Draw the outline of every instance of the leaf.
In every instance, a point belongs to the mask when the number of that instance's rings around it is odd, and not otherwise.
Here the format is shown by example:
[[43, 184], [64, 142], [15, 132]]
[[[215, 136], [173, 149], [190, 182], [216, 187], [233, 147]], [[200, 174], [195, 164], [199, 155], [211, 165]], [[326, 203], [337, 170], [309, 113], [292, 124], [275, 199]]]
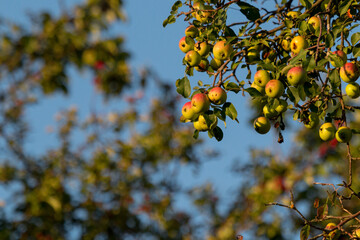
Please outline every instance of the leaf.
[[351, 41], [352, 45], [355, 45], [359, 42], [360, 38], [360, 32], [358, 32], [354, 33], [351, 37]]
[[332, 32], [331, 32], [327, 34], [325, 40], [325, 46], [328, 48], [332, 48], [330, 47], [334, 46], [334, 36]]
[[308, 70], [308, 72], [313, 70], [314, 68], [315, 70], [316, 65], [315, 56], [313, 55], [310, 59], [310, 60], [306, 69], [307, 72]]
[[231, 118], [233, 120], [235, 120], [237, 117], [237, 111], [232, 103], [228, 102], [226, 102], [223, 107], [224, 111], [225, 109], [225, 114]]
[[300, 234], [300, 240], [307, 240], [309, 236], [310, 232], [310, 226], [308, 225], [306, 225], [301, 229]]
[[189, 79], [187, 77], [183, 77], [185, 78], [179, 79], [176, 82], [177, 92], [185, 98], [188, 98], [190, 96], [191, 92], [191, 88]]
[[300, 3], [307, 9], [308, 9], [313, 5], [308, 1], [310, 0], [300, 0]]
[[337, 54], [333, 54], [331, 52], [329, 56], [331, 60], [335, 65], [335, 67], [339, 67], [343, 66], [346, 62], [339, 56]]
[[243, 1], [239, 1], [236, 3], [241, 9], [240, 11], [245, 15], [248, 20], [254, 21], [260, 18], [260, 14], [259, 9]]
[[179, 8], [182, 6], [182, 2], [181, 1], [177, 1], [173, 4], [172, 9], [172, 11], [176, 12], [178, 9]]
[[299, 95], [300, 99], [303, 101], [307, 100], [306, 99], [306, 94], [304, 90], [304, 86], [303, 85], [299, 85], [297, 88]]
[[213, 131], [214, 137], [215, 137], [217, 141], [221, 141], [223, 138], [223, 132], [221, 128], [217, 126], [211, 131]]
[[352, 52], [354, 57], [356, 58], [360, 56], [360, 47], [354, 47]]
[[300, 60], [305, 60], [306, 58], [306, 57], [308, 50], [301, 49], [301, 50], [289, 63], [290, 65], [294, 65]]
[[194, 139], [198, 139], [199, 135], [199, 131], [197, 130], [195, 130], [193, 134], [193, 137]]
[[296, 105], [300, 100], [299, 92], [298, 92], [297, 88], [293, 87], [289, 87], [287, 91], [287, 93], [291, 99]]
[[238, 84], [237, 84], [233, 82], [228, 82], [230, 83], [226, 84], [225, 89], [229, 91], [233, 91], [233, 92], [237, 93], [241, 90]]
[[252, 87], [248, 88], [243, 90], [247, 92], [251, 95], [250, 96], [254, 97], [261, 96], [263, 95], [256, 89]]
[[338, 69], [334, 69], [330, 72], [329, 77], [330, 83], [333, 89], [334, 89], [339, 87], [341, 82], [339, 74], [340, 73], [336, 70]]
[[341, 16], [345, 14], [346, 14], [347, 11], [353, 2], [353, 0], [346, 0], [342, 1], [342, 2], [339, 7], [339, 11], [340, 15]]

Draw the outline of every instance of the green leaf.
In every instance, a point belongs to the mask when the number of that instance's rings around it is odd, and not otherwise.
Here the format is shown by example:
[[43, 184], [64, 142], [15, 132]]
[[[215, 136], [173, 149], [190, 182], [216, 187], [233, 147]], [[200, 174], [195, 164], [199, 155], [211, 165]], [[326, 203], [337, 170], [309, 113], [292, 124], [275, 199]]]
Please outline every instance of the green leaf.
[[243, 1], [238, 1], [236, 4], [241, 8], [240, 10], [245, 16], [248, 20], [254, 21], [260, 18], [260, 14], [259, 9]]
[[325, 46], [328, 48], [332, 48], [330, 47], [334, 46], [334, 36], [332, 32], [331, 32], [327, 34], [325, 40]]
[[306, 225], [301, 229], [300, 234], [300, 240], [307, 240], [309, 236], [310, 232], [310, 226], [308, 225]]
[[339, 87], [341, 82], [339, 74], [340, 73], [336, 70], [338, 69], [334, 69], [330, 72], [329, 77], [330, 83], [332, 87], [333, 88], [337, 88]]
[[299, 85], [297, 88], [298, 90], [299, 96], [302, 101], [305, 101], [306, 99], [306, 94], [304, 90], [304, 86], [303, 85]]
[[335, 65], [335, 67], [339, 67], [343, 66], [346, 62], [340, 57], [336, 54], [334, 54], [330, 53], [329, 58], [330, 56], [331, 62], [332, 60]]
[[223, 107], [224, 110], [225, 108], [225, 114], [231, 118], [233, 120], [235, 120], [237, 117], [237, 111], [232, 103], [228, 102], [226, 102]]
[[308, 1], [310, 0], [300, 0], [300, 3], [307, 9], [308, 9], [313, 5]]
[[298, 61], [303, 60], [307, 59], [306, 58], [306, 57], [308, 50], [301, 49], [301, 51], [288, 63], [291, 65], [295, 65]]
[[354, 57], [356, 58], [360, 56], [360, 47], [354, 47], [352, 52]]
[[212, 130], [216, 140], [219, 141], [221, 141], [223, 138], [223, 132], [221, 128], [217, 126]]
[[179, 8], [182, 6], [182, 2], [181, 1], [176, 1], [173, 5], [172, 7], [172, 11], [175, 12], [179, 9], [177, 8]]
[[233, 91], [233, 92], [237, 93], [241, 90], [238, 84], [237, 84], [233, 82], [228, 82], [230, 83], [226, 84], [225, 89], [229, 91]]
[[343, 0], [339, 7], [339, 11], [340, 15], [341, 16], [345, 14], [346, 14], [347, 11], [353, 2], [353, 0]]
[[307, 66], [306, 71], [308, 71], [308, 72], [313, 70], [313, 68], [314, 70], [316, 66], [315, 55], [311, 55], [313, 56], [311, 57]]
[[290, 100], [294, 102], [296, 105], [300, 100], [300, 98], [299, 93], [297, 89], [298, 88], [293, 87], [289, 87], [287, 91], [287, 93], [289, 96]]
[[245, 89], [244, 90], [250, 94], [250, 96], [254, 97], [261, 96], [263, 95], [256, 89], [252, 87], [249, 88]]
[[193, 134], [193, 137], [194, 139], [198, 139], [199, 135], [199, 131], [197, 130], [195, 130]]
[[188, 98], [190, 96], [191, 92], [191, 88], [189, 79], [187, 77], [183, 77], [185, 78], [179, 79], [176, 82], [176, 84], [177, 92], [185, 98]]

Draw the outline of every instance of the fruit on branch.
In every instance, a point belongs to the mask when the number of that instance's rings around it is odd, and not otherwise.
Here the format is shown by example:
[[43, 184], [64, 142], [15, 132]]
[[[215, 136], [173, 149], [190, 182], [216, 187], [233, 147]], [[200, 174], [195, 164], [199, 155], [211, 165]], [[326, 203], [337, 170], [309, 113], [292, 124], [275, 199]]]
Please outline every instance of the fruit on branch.
[[200, 56], [206, 56], [210, 51], [210, 45], [208, 43], [204, 42], [197, 42], [194, 46], [194, 50], [199, 53]]
[[210, 61], [210, 65], [212, 68], [212, 69], [216, 71], [217, 70], [222, 66], [224, 62], [215, 58]]
[[192, 120], [194, 118], [195, 114], [193, 111], [192, 107], [191, 106], [191, 101], [187, 102], [183, 105], [182, 110], [182, 114], [184, 118], [188, 120]]
[[202, 72], [207, 71], [209, 64], [208, 60], [206, 59], [201, 59], [200, 63], [196, 66], [195, 65], [195, 70], [200, 71], [198, 72]]
[[342, 60], [340, 62], [342, 63], [338, 65], [337, 66], [335, 62], [331, 60], [330, 62], [332, 66], [337, 67], [342, 67], [347, 61], [347, 55], [342, 50], [338, 50], [332, 53], [335, 54]]
[[220, 41], [216, 43], [213, 48], [213, 54], [215, 58], [221, 61], [223, 61], [229, 59], [233, 51], [233, 48], [231, 44], [226, 42], [227, 41]]
[[293, 54], [297, 54], [302, 50], [300, 49], [304, 49], [308, 48], [308, 43], [306, 39], [302, 36], [297, 36], [293, 38], [290, 44], [290, 48]]
[[276, 112], [278, 112], [280, 114], [286, 111], [287, 109], [288, 104], [286, 100], [280, 99], [279, 100], [279, 105], [275, 107]]
[[319, 28], [320, 30], [321, 20], [318, 16], [314, 16], [312, 17], [308, 20], [309, 27], [310, 25], [311, 27], [309, 28], [313, 31], [317, 31]]
[[256, 84], [255, 83], [254, 81], [251, 85], [252, 88], [254, 88], [263, 95], [265, 94], [265, 88], [263, 87], [261, 87]]
[[346, 89], [345, 87], [345, 91], [347, 95], [347, 96], [353, 99], [355, 99], [359, 97], [360, 95], [360, 89], [359, 84], [358, 84], [354, 82], [355, 83], [351, 83], [347, 84]]
[[290, 51], [291, 49], [290, 47], [291, 39], [287, 38], [282, 40], [281, 41], [280, 43], [282, 48], [286, 51]]
[[209, 121], [210, 123], [207, 122], [204, 116], [204, 115], [201, 114], [196, 121], [193, 122], [193, 125], [196, 130], [201, 131], [207, 131], [216, 127], [218, 121], [216, 116], [215, 118], [214, 114], [212, 118], [210, 117], [209, 116]]
[[263, 107], [263, 113], [266, 118], [273, 118], [279, 115], [279, 113], [273, 108], [269, 106], [271, 105], [267, 104]]
[[304, 122], [304, 126], [309, 129], [311, 129], [315, 127], [319, 124], [319, 118], [317, 114], [318, 113], [313, 112], [309, 112], [311, 113], [307, 116], [307, 118]]
[[329, 232], [327, 236], [330, 238], [328, 239], [333, 239], [336, 234], [337, 234], [338, 230], [337, 228], [336, 230], [336, 226], [338, 226], [334, 223], [328, 223], [325, 228], [325, 230], [334, 230], [330, 232]]
[[336, 130], [335, 126], [331, 123], [330, 122], [326, 122], [320, 126], [319, 133], [320, 138], [324, 141], [328, 141], [334, 139]]
[[191, 104], [191, 108], [193, 109], [194, 113], [202, 113], [207, 111], [208, 109], [209, 111], [210, 102], [208, 96], [204, 93], [197, 93], [192, 97]]
[[270, 125], [270, 120], [269, 122], [268, 118], [262, 116], [257, 118], [256, 118], [253, 125], [254, 125], [254, 128], [258, 133], [263, 134], [267, 134], [265, 133], [269, 132], [271, 126]]
[[352, 131], [349, 127], [343, 126], [336, 131], [336, 132], [335, 136], [337, 141], [341, 143], [347, 143], [351, 140], [352, 136]]
[[274, 79], [275, 80], [271, 80], [266, 84], [265, 88], [265, 92], [268, 97], [273, 98], [277, 98], [281, 96], [284, 92], [284, 86], [282, 82], [278, 80]]
[[306, 80], [307, 76], [307, 72], [300, 66], [297, 66], [292, 68], [288, 71], [287, 76], [288, 83], [292, 86], [296, 86], [300, 84], [303, 84]]
[[343, 81], [348, 83], [355, 82], [359, 76], [359, 70], [355, 63], [351, 62], [347, 63], [343, 66], [340, 69], [340, 76]]
[[201, 4], [203, 3], [197, 2], [193, 4], [193, 7], [196, 11], [194, 15], [196, 19], [197, 20], [202, 23], [204, 23], [208, 22], [212, 14], [212, 12], [210, 11], [201, 11], [204, 10], [213, 10], [212, 6], [205, 5]]
[[181, 38], [179, 42], [179, 47], [181, 51], [185, 53], [189, 52], [189, 51], [194, 49], [195, 41], [190, 37], [184, 36], [186, 37]]
[[353, 233], [353, 237], [355, 237], [360, 238], [360, 228], [356, 229]]
[[270, 80], [270, 74], [265, 70], [259, 70], [255, 73], [254, 78], [254, 83], [261, 87], [265, 87], [266, 85]]
[[256, 61], [260, 59], [260, 46], [256, 45], [258, 46], [252, 47], [251, 46], [248, 50], [247, 55], [247, 62], [249, 63], [253, 63], [251, 62]]
[[185, 56], [185, 61], [192, 67], [199, 65], [199, 64], [201, 60], [201, 56], [195, 51], [194, 50], [190, 50]]
[[215, 87], [211, 89], [208, 94], [208, 98], [209, 98], [211, 102], [217, 105], [220, 105], [225, 103], [227, 99], [227, 94], [225, 90], [220, 87]]
[[287, 14], [288, 17], [294, 19], [298, 18], [300, 14], [299, 12], [295, 11], [289, 11]]
[[194, 38], [198, 36], [199, 35], [199, 31], [198, 30], [194, 25], [192, 25], [188, 26], [185, 30], [185, 35], [189, 37]]

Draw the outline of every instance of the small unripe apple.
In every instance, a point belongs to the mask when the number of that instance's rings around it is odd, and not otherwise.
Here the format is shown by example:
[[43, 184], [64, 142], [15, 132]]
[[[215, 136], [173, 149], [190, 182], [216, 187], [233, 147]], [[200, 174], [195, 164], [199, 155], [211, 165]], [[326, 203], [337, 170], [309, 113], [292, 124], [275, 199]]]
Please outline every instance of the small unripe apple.
[[194, 50], [190, 50], [185, 56], [185, 61], [192, 67], [199, 65], [199, 64], [201, 60], [201, 56], [195, 51]]
[[271, 80], [266, 84], [265, 88], [265, 92], [268, 97], [273, 98], [277, 98], [281, 96], [284, 92], [284, 86], [282, 82], [278, 80], [274, 79], [275, 80]]
[[185, 30], [185, 35], [189, 37], [194, 38], [198, 36], [199, 35], [199, 31], [198, 30], [194, 25], [192, 25], [188, 26]]
[[347, 95], [347, 96], [353, 99], [355, 99], [359, 97], [360, 95], [360, 90], [359, 83], [358, 85], [355, 81], [354, 83], [351, 83], [347, 84], [346, 89], [345, 87], [345, 91]]
[[196, 66], [195, 65], [195, 70], [200, 71], [198, 72], [203, 72], [207, 70], [209, 65], [209, 63], [207, 59], [201, 59], [200, 63]]
[[194, 50], [199, 53], [200, 56], [206, 56], [210, 51], [210, 45], [208, 43], [204, 42], [197, 42], [194, 47]]
[[318, 113], [312, 112], [308, 115], [307, 120], [307, 122], [304, 122], [304, 126], [307, 128], [311, 129], [315, 127], [319, 124], [319, 118], [317, 114]]
[[229, 59], [231, 54], [232, 54], [233, 50], [233, 48], [231, 44], [230, 43], [226, 43], [226, 41], [219, 41], [214, 45], [213, 50], [214, 58], [219, 59], [217, 60], [223, 61]]
[[290, 44], [290, 48], [293, 54], [297, 54], [302, 50], [300, 49], [304, 49], [308, 48], [308, 43], [306, 39], [302, 36], [297, 36], [293, 38]]
[[289, 39], [283, 39], [280, 44], [281, 44], [281, 46], [285, 51], [289, 51], [291, 50], [290, 46], [291, 40]]
[[185, 53], [189, 52], [189, 51], [194, 49], [195, 41], [190, 37], [184, 36], [186, 37], [181, 38], [181, 40], [179, 42], [179, 47], [181, 51]]
[[320, 19], [318, 16], [314, 16], [312, 17], [308, 20], [308, 24], [311, 26], [311, 30], [314, 31], [318, 31], [316, 30], [320, 29], [321, 20]]
[[193, 109], [194, 113], [199, 113], [206, 112], [208, 109], [209, 111], [210, 102], [206, 94], [204, 93], [197, 93], [192, 97], [191, 104], [191, 108]]
[[205, 117], [203, 115], [199, 115], [198, 119], [195, 121], [193, 123], [194, 128], [199, 131], [207, 131], [216, 127], [218, 121], [216, 116], [215, 118], [215, 122], [212, 123], [210, 127], [206, 121]]
[[342, 67], [347, 61], [347, 55], [342, 50], [338, 50], [334, 52], [332, 52], [342, 59], [342, 64], [340, 65], [336, 65], [334, 61], [330, 61], [331, 65], [335, 67]]
[[340, 76], [343, 81], [348, 83], [355, 82], [359, 76], [359, 70], [356, 65], [355, 63], [350, 62], [348, 63], [347, 63], [343, 66], [340, 69]]
[[299, 17], [300, 13], [296, 11], [289, 11], [287, 14], [287, 16], [293, 19], [295, 19]]
[[269, 132], [271, 126], [270, 125], [270, 121], [267, 119], [269, 118], [263, 117], [262, 116], [255, 119], [254, 124], [254, 128], [258, 133], [263, 134], [267, 134], [265, 133]]
[[191, 101], [190, 101], [186, 103], [185, 103], [182, 108], [182, 115], [183, 115], [185, 119], [192, 120], [195, 114], [192, 109], [191, 106]]
[[275, 107], [275, 111], [279, 113], [280, 114], [286, 111], [287, 109], [288, 104], [285, 100], [281, 99], [279, 101], [279, 105]]
[[210, 62], [210, 67], [211, 65], [212, 69], [216, 71], [217, 70], [223, 65], [223, 61], [219, 60], [215, 58], [213, 58]]
[[209, 91], [208, 96], [211, 102], [217, 105], [220, 105], [225, 103], [227, 99], [227, 94], [225, 90], [220, 87], [214, 87]]
[[254, 83], [261, 87], [265, 87], [268, 82], [270, 81], [270, 77], [269, 73], [265, 70], [259, 70], [255, 73], [254, 78]]
[[336, 132], [335, 136], [338, 142], [342, 143], [346, 143], [350, 141], [352, 137], [352, 131], [349, 127], [343, 126], [344, 127], [340, 127]]
[[258, 91], [263, 95], [265, 94], [265, 88], [263, 87], [261, 87], [256, 84], [255, 83], [254, 81], [251, 85], [251, 87], [256, 89]]
[[296, 86], [300, 84], [302, 84], [306, 81], [307, 75], [306, 71], [300, 66], [297, 66], [292, 68], [288, 71], [287, 76], [288, 83], [292, 86]]
[[327, 123], [322, 124], [319, 130], [319, 134], [320, 138], [324, 141], [328, 141], [334, 139], [336, 130], [335, 126], [331, 123], [329, 122], [325, 122]]
[[279, 113], [273, 108], [268, 105], [270, 104], [266, 104], [263, 108], [263, 113], [266, 118], [273, 118], [279, 115]]

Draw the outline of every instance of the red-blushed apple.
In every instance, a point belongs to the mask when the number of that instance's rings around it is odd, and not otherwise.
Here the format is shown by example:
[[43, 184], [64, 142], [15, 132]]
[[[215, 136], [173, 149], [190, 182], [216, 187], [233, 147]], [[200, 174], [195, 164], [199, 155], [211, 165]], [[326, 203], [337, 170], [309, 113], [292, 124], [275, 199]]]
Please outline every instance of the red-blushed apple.
[[300, 14], [299, 12], [295, 11], [289, 11], [287, 14], [288, 17], [294, 19], [298, 18]]
[[313, 112], [310, 112], [310, 113], [307, 117], [306, 121], [304, 121], [304, 126], [309, 129], [311, 129], [315, 127], [319, 124], [319, 118], [317, 114], [318, 113]]
[[194, 25], [192, 25], [188, 26], [185, 30], [185, 35], [189, 37], [194, 38], [198, 36], [199, 35], [199, 31], [198, 30]]
[[355, 83], [351, 83], [347, 84], [346, 89], [345, 87], [345, 91], [347, 95], [347, 96], [353, 99], [355, 99], [359, 97], [360, 95], [360, 89], [359, 84], [358, 84], [354, 82]]
[[215, 105], [220, 105], [225, 103], [227, 99], [227, 94], [225, 90], [220, 87], [213, 87], [208, 93], [208, 97], [212, 103], [217, 104]]
[[341, 143], [347, 143], [351, 140], [352, 136], [352, 131], [349, 127], [343, 126], [336, 131], [336, 132], [335, 136], [337, 141]]
[[216, 43], [213, 48], [213, 52], [214, 58], [219, 59], [217, 60], [223, 61], [229, 59], [233, 51], [233, 48], [231, 44], [230, 43], [226, 43], [226, 41], [220, 41]]
[[179, 42], [179, 47], [181, 51], [185, 53], [189, 52], [189, 51], [194, 49], [195, 42], [192, 38], [188, 37], [184, 36], [186, 37], [181, 38]]
[[255, 131], [261, 134], [267, 134], [265, 133], [269, 132], [271, 126], [269, 121], [268, 118], [262, 116], [257, 118], [256, 118], [253, 125], [254, 125], [254, 129], [257, 130]]
[[320, 30], [321, 20], [318, 16], [314, 16], [312, 17], [308, 20], [308, 24], [312, 27], [309, 28], [313, 31], [317, 31], [319, 28]]
[[288, 104], [286, 100], [280, 99], [279, 100], [279, 105], [275, 107], [275, 111], [279, 113], [280, 114], [286, 111], [288, 106]]
[[211, 65], [212, 69], [216, 71], [217, 70], [222, 66], [224, 62], [215, 58], [213, 58], [210, 62], [210, 67]]
[[251, 85], [251, 87], [256, 89], [257, 91], [263, 95], [265, 94], [265, 88], [263, 87], [261, 87], [256, 84], [255, 83], [254, 81]]
[[342, 50], [338, 50], [332, 53], [335, 54], [341, 59], [339, 66], [338, 64], [337, 66], [335, 62], [331, 60], [330, 62], [332, 66], [337, 67], [342, 67], [347, 61], [347, 55]]
[[186, 53], [185, 57], [185, 61], [192, 67], [199, 65], [199, 64], [201, 60], [201, 56], [195, 51], [194, 50], [190, 50], [190, 51]]
[[355, 82], [359, 76], [359, 70], [355, 63], [351, 62], [347, 63], [343, 66], [340, 69], [340, 76], [343, 81], [348, 83]]
[[270, 74], [265, 70], [259, 70], [255, 73], [254, 78], [254, 83], [261, 87], [265, 87], [266, 85], [270, 80]]
[[268, 82], [265, 87], [265, 92], [268, 97], [273, 98], [277, 98], [281, 96], [284, 92], [284, 86], [282, 82], [278, 80], [274, 79]]
[[268, 105], [270, 104], [265, 104], [267, 105], [264, 105], [263, 109], [263, 113], [266, 118], [270, 118], [270, 119], [275, 117], [279, 115], [279, 113], [273, 108]]
[[185, 119], [192, 120], [195, 115], [194, 111], [192, 109], [191, 101], [187, 102], [183, 105], [182, 110], [182, 115], [183, 115]]
[[293, 38], [290, 44], [290, 48], [293, 54], [297, 54], [302, 50], [300, 49], [304, 49], [308, 48], [308, 43], [306, 39], [302, 36], [297, 36]]
[[300, 84], [302, 84], [306, 81], [307, 75], [306, 71], [300, 66], [297, 66], [292, 68], [288, 71], [287, 76], [288, 83], [292, 86], [296, 86]]
[[208, 96], [204, 93], [197, 93], [192, 97], [191, 104], [192, 108], [195, 114], [196, 113], [202, 113], [207, 111], [208, 109], [209, 111], [210, 102]]
[[207, 71], [209, 64], [208, 60], [206, 59], [201, 59], [200, 63], [196, 66], [195, 65], [195, 70], [200, 71], [198, 72], [202, 72]]
[[210, 45], [208, 43], [204, 42], [197, 42], [194, 47], [194, 50], [199, 53], [200, 56], [206, 56], [210, 51]]
[[334, 139], [336, 130], [335, 126], [331, 123], [330, 122], [326, 122], [320, 126], [319, 133], [320, 138], [324, 141], [329, 141], [333, 139]]

